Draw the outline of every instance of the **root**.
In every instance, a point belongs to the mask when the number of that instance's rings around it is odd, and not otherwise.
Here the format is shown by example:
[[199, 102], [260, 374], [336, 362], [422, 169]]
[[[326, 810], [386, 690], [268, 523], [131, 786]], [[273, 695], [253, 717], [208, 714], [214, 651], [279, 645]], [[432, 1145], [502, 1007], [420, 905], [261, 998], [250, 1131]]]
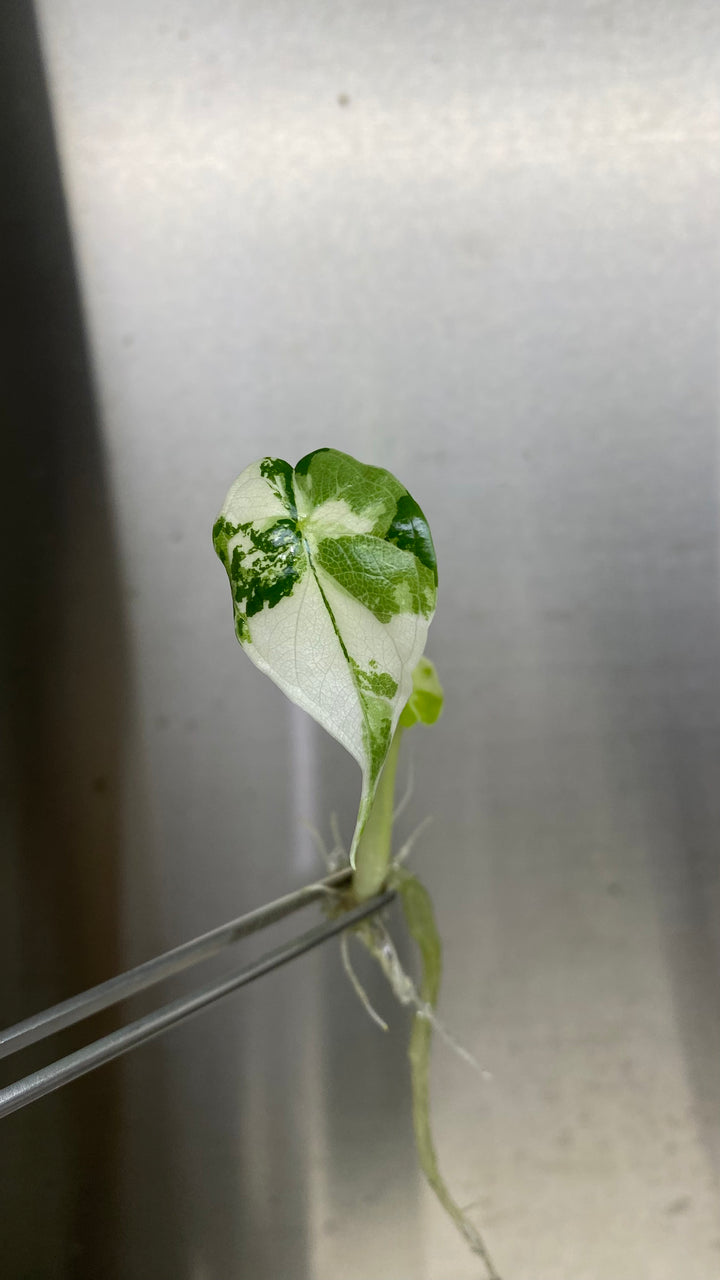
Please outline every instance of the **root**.
[[393, 822], [402, 814], [409, 803], [414, 790], [414, 767], [412, 757], [409, 762], [408, 771], [408, 776], [404, 793], [398, 803], [393, 812]]
[[306, 819], [302, 819], [301, 824], [310, 835], [318, 853], [326, 866], [330, 869], [330, 856], [328, 852], [327, 847], [321, 832], [313, 823]]
[[[492, 1080], [492, 1073], [481, 1066], [477, 1059], [453, 1036], [436, 1013], [432, 1005], [421, 998], [413, 981], [403, 968], [390, 935], [383, 923], [375, 919], [366, 929], [358, 931], [362, 941], [380, 966], [396, 998], [402, 1005], [414, 1008], [417, 1017], [428, 1022], [440, 1038], [452, 1052], [486, 1081]], [[379, 1020], [387, 1030], [386, 1024], [376, 1014], [373, 1020]]]
[[501, 1280], [482, 1236], [453, 1197], [441, 1174], [433, 1139], [430, 1118], [430, 1053], [433, 1028], [438, 1028], [444, 1039], [467, 1061], [476, 1062], [440, 1026], [435, 1014], [441, 975], [441, 947], [429, 894], [417, 879], [396, 866], [393, 873], [393, 882], [398, 889], [408, 929], [419, 948], [422, 959], [422, 980], [420, 994], [401, 965], [393, 943], [384, 925], [376, 919], [359, 926], [358, 933], [381, 967], [399, 1001], [415, 1008], [409, 1051], [411, 1075], [413, 1122], [419, 1161], [427, 1182], [473, 1253], [482, 1260], [489, 1280]]
[[489, 1280], [501, 1280], [480, 1233], [451, 1195], [440, 1171], [432, 1134], [430, 1120], [429, 1067], [432, 1028], [429, 1022], [420, 1016], [415, 1016], [409, 1051], [411, 1070], [413, 1105], [413, 1119], [419, 1160], [427, 1181], [441, 1204], [455, 1224], [473, 1253], [483, 1260]]
[[393, 867], [397, 867], [406, 861], [421, 833], [430, 825], [433, 820], [432, 815], [427, 815], [418, 825], [398, 851], [393, 861]]
[[[425, 819], [403, 845], [393, 862], [387, 885], [398, 890], [408, 930], [419, 948], [422, 960], [422, 979], [420, 991], [403, 968], [391, 937], [378, 916], [364, 921], [352, 930], [380, 966], [398, 1002], [415, 1010], [408, 1053], [410, 1063], [413, 1123], [419, 1162], [428, 1184], [472, 1252], [483, 1261], [488, 1280], [501, 1280], [481, 1234], [452, 1195], [440, 1171], [432, 1134], [430, 1115], [430, 1060], [432, 1033], [434, 1029], [447, 1046], [486, 1080], [491, 1079], [491, 1073], [483, 1069], [476, 1060], [447, 1030], [436, 1015], [442, 963], [440, 942], [435, 923], [431, 900], [421, 883], [401, 866], [430, 819]], [[343, 966], [355, 992], [369, 1016], [383, 1030], [388, 1031], [387, 1025], [374, 1008], [351, 963], [348, 933], [341, 935], [341, 954]], [[318, 842], [331, 868], [346, 862], [336, 816], [332, 813], [330, 823], [334, 846], [328, 855], [321, 837]], [[404, 807], [412, 791], [412, 776], [397, 812]]]
[[354, 990], [364, 1008], [373, 1021], [384, 1031], [388, 1031], [388, 1025], [377, 1012], [372, 1005], [366, 991], [359, 980], [350, 961], [349, 948], [349, 938], [347, 932], [343, 932], [340, 941], [341, 954], [343, 966]]
[[331, 870], [337, 870], [349, 862], [349, 856], [344, 847], [339, 827], [337, 814], [334, 810], [330, 815], [329, 822], [331, 833], [333, 840], [333, 846], [330, 852], [329, 861]]

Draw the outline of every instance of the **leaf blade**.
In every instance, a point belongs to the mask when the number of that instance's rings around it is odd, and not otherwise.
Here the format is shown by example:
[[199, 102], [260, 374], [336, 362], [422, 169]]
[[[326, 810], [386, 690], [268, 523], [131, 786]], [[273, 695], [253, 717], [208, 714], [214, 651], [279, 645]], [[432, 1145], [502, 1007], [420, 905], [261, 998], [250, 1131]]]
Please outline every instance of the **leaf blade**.
[[396, 725], [412, 690], [412, 672], [423, 650], [436, 599], [437, 569], [430, 530], [420, 508], [396, 478], [383, 469], [364, 465], [348, 455], [326, 448], [307, 454], [294, 469], [281, 459], [265, 458], [245, 469], [230, 488], [213, 530], [214, 544], [230, 578], [237, 638], [253, 662], [346, 748], [361, 765], [363, 784], [351, 859], [363, 829]]

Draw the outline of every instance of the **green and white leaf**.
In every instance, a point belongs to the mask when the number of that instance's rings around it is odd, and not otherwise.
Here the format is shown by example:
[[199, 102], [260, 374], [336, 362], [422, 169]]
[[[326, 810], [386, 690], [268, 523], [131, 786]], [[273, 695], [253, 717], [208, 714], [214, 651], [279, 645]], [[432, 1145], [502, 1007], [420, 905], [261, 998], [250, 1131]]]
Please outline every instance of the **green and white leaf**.
[[328, 448], [312, 451], [293, 468], [281, 459], [265, 458], [243, 470], [228, 493], [213, 530], [214, 546], [230, 578], [237, 638], [255, 664], [353, 754], [362, 769], [363, 785], [351, 859], [363, 829], [398, 719], [413, 690], [412, 673], [422, 653], [436, 604], [437, 572], [434, 548], [426, 518], [410, 494], [388, 471], [360, 463], [348, 455]]

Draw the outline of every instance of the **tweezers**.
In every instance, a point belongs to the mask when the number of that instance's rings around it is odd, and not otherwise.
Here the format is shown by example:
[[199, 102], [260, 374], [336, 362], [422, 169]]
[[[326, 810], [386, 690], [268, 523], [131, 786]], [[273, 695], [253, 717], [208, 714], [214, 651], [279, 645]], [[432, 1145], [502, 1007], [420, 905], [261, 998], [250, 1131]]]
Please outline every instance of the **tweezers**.
[[[0, 1119], [150, 1040], [228, 994], [296, 958], [383, 908], [394, 899], [395, 893], [390, 890], [286, 942], [228, 976], [212, 981], [0, 1090]], [[272, 925], [347, 883], [352, 873], [349, 867], [214, 929], [0, 1032], [0, 1058], [7, 1057], [213, 956], [235, 942]]]

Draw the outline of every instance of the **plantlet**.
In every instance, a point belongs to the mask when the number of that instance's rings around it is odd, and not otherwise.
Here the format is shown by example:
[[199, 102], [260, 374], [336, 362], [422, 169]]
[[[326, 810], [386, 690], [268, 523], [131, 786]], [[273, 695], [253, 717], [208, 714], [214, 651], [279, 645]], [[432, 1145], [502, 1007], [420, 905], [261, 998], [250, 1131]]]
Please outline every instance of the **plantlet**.
[[[384, 925], [376, 920], [363, 922], [355, 932], [383, 969], [400, 1001], [416, 1007], [409, 1050], [416, 1140], [422, 1169], [441, 1203], [494, 1280], [499, 1280], [483, 1241], [450, 1194], [440, 1174], [431, 1135], [429, 1115], [429, 1054], [441, 973], [441, 948], [429, 895], [420, 882], [391, 857], [396, 765], [403, 733], [417, 723], [433, 724], [441, 713], [443, 694], [432, 663], [422, 656], [436, 603], [437, 567], [431, 534], [423, 512], [404, 487], [387, 470], [362, 464], [346, 454], [325, 447], [307, 454], [294, 468], [280, 459], [264, 458], [245, 469], [231, 487], [213, 529], [213, 542], [230, 578], [236, 636], [253, 662], [356, 757], [362, 772], [361, 798], [349, 855], [354, 874], [349, 890], [336, 898], [331, 910], [342, 911], [390, 886], [397, 889], [407, 927], [421, 954], [422, 979], [419, 993], [403, 971]], [[346, 946], [342, 954], [356, 990], [368, 1002], [350, 967]]]

